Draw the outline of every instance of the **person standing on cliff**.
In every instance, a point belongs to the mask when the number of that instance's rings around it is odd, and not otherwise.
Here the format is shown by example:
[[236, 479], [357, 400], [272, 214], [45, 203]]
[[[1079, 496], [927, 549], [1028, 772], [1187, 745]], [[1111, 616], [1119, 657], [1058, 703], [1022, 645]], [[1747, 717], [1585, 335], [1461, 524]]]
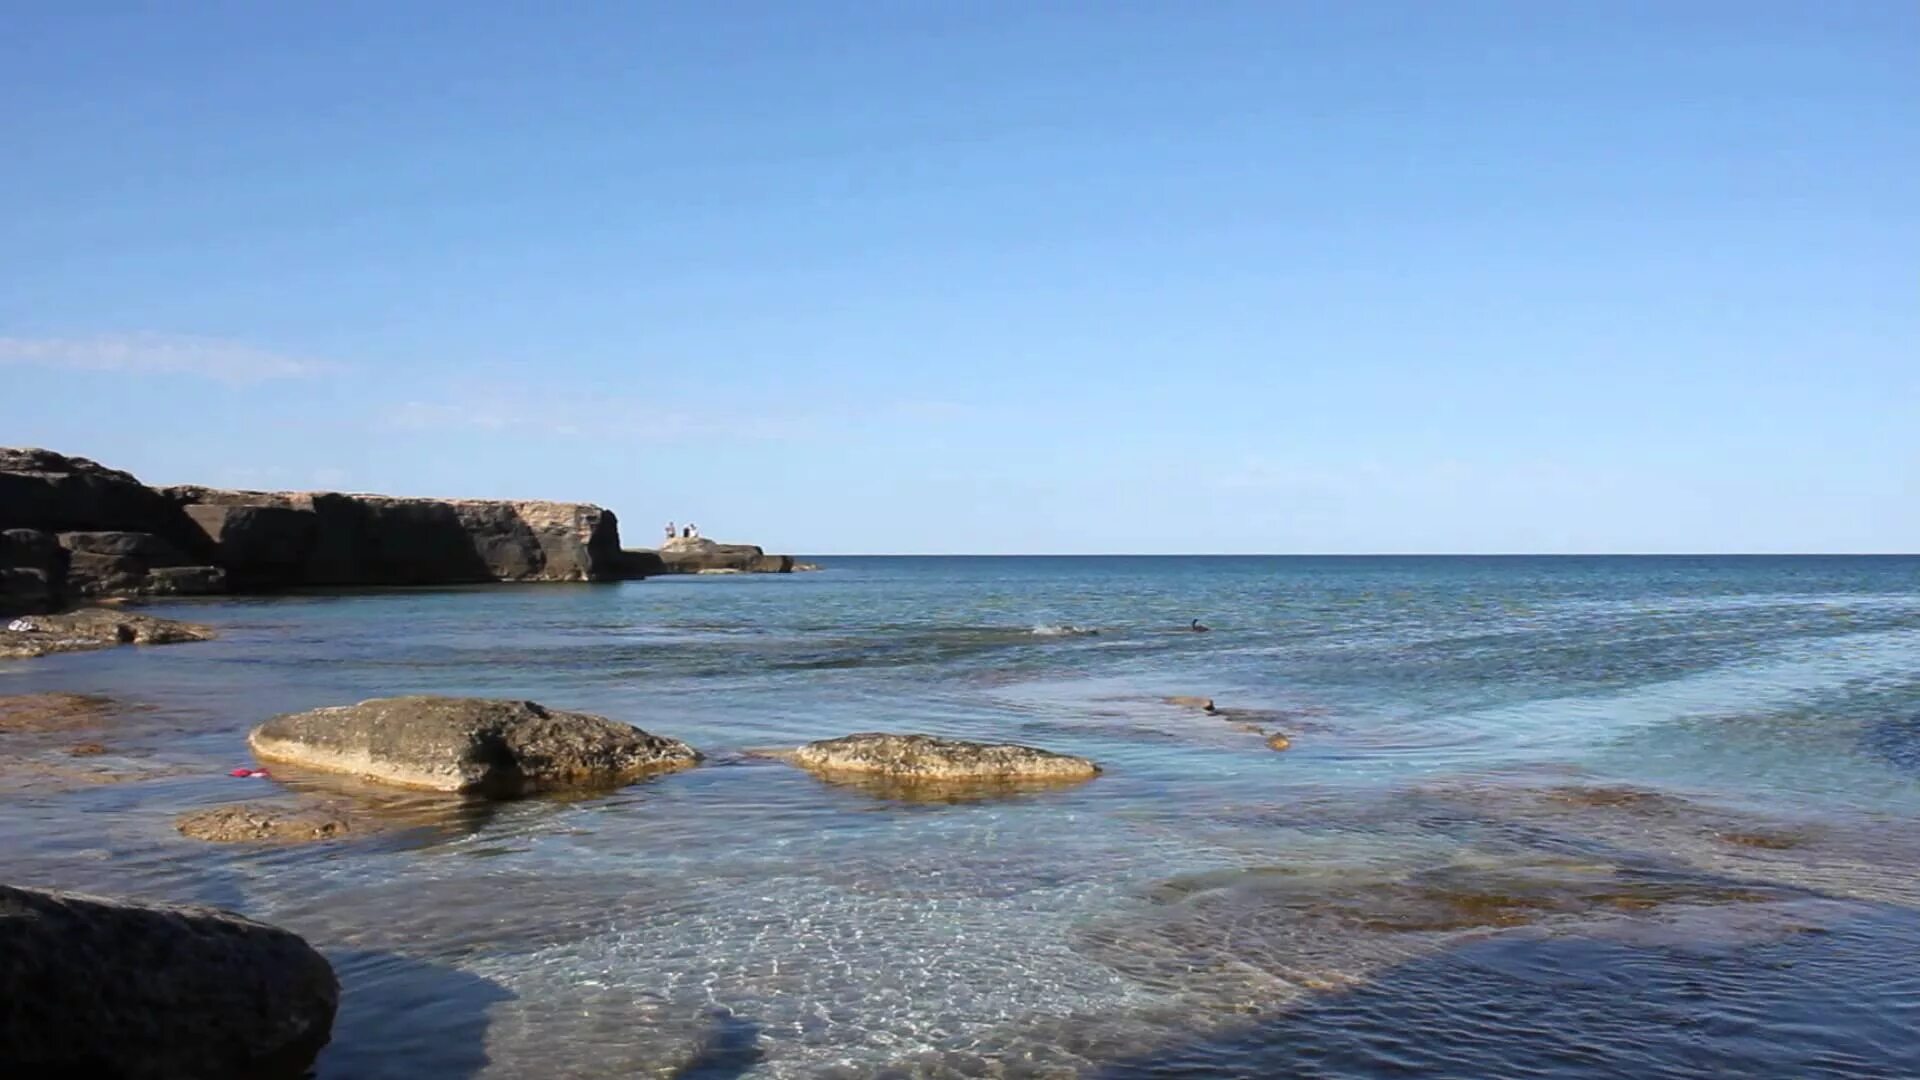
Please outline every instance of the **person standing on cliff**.
[[670, 540], [676, 537], [676, 524], [670, 520], [665, 526], [666, 539]]

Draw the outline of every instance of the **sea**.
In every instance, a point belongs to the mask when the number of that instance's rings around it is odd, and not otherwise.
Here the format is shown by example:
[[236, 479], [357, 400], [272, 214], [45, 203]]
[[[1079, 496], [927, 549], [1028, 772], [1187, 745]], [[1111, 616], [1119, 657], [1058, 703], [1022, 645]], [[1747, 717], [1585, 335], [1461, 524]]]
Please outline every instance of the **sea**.
[[[218, 641], [0, 662], [0, 695], [62, 690], [109, 696], [119, 708], [93, 757], [68, 756], [74, 733], [6, 734], [0, 861], [8, 883], [225, 907], [298, 932], [329, 956], [344, 987], [332, 1041], [314, 1067], [318, 1078], [617, 1077], [1528, 1077], [1920, 1078], [1920, 557], [1180, 557], [818, 557], [819, 573], [661, 578], [629, 583], [310, 593], [155, 603], [143, 611], [216, 625]], [[609, 716], [697, 746], [705, 764], [605, 793], [496, 802], [341, 785], [308, 776], [241, 777], [247, 728], [281, 712], [418, 692], [521, 699]], [[1015, 742], [1093, 758], [1103, 774], [1066, 788], [919, 789], [827, 782], [763, 752], [867, 730]], [[265, 847], [204, 844], [174, 830], [177, 815], [225, 802], [343, 799], [370, 826], [335, 842]]]

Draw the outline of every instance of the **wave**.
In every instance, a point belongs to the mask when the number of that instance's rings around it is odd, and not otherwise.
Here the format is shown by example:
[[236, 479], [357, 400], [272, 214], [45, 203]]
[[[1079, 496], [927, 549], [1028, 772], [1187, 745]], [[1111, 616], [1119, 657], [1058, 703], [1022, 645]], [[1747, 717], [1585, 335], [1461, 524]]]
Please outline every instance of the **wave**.
[[1043, 637], [1096, 636], [1102, 632], [1097, 628], [1076, 626], [1071, 624], [1037, 624], [1028, 632], [1035, 636]]

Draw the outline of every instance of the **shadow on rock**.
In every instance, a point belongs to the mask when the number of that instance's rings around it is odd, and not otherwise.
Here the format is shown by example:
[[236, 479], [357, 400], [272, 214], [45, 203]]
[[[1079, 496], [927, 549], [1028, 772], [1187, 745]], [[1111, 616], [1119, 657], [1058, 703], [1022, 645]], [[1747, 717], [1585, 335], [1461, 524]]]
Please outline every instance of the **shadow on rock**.
[[460, 1078], [477, 1076], [488, 1065], [487, 1042], [490, 1008], [516, 996], [495, 982], [447, 966], [387, 952], [348, 950], [326, 950], [342, 985], [340, 1008], [334, 1024], [332, 1041], [319, 1057], [315, 1074], [320, 1080], [377, 1080], [381, 1078]]

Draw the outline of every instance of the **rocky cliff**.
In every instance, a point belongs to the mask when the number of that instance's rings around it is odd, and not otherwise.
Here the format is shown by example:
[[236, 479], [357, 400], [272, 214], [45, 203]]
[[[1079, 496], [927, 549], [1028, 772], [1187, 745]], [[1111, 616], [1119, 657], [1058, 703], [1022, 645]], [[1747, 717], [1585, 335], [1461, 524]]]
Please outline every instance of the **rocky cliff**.
[[398, 585], [520, 581], [594, 581], [631, 576], [623, 568], [616, 515], [592, 504], [533, 501], [445, 500], [331, 493], [271, 493], [184, 486], [163, 489], [213, 544], [214, 560], [243, 588], [270, 588], [294, 585]]
[[615, 514], [592, 504], [533, 501], [445, 500], [349, 494], [234, 491], [191, 486], [151, 489], [129, 474], [84, 459], [36, 449], [0, 449], [0, 613], [43, 612], [89, 597], [116, 595], [170, 595], [311, 586], [459, 584], [495, 581], [595, 581], [646, 576], [660, 565], [621, 551]]

